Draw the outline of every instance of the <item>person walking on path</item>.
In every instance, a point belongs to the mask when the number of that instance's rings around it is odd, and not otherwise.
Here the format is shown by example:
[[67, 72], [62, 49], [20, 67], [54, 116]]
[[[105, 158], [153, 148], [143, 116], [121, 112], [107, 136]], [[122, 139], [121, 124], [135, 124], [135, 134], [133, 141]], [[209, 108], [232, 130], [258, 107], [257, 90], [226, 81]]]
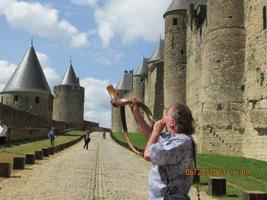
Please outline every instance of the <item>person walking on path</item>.
[[56, 136], [56, 132], [54, 127], [51, 127], [51, 129], [48, 134], [48, 138], [50, 138], [51, 147], [54, 147], [54, 143]]
[[6, 143], [7, 134], [8, 128], [1, 120], [0, 122], [0, 144], [2, 151], [5, 151]]
[[87, 151], [88, 149], [88, 145], [91, 139], [89, 134], [90, 134], [88, 130], [86, 134], [84, 137], [84, 144], [83, 148], [85, 149], [85, 147]]
[[[134, 99], [130, 105], [133, 114], [141, 131], [148, 141], [144, 153], [144, 158], [152, 163], [152, 167], [150, 172], [148, 184], [148, 192], [149, 200], [190, 200], [188, 194], [192, 184], [193, 176], [186, 176], [186, 169], [194, 169], [195, 167], [194, 154], [195, 144], [191, 135], [194, 133], [194, 120], [190, 109], [186, 106], [178, 103], [170, 107], [167, 111], [163, 119], [156, 121], [152, 129], [145, 121], [141, 114], [138, 105]], [[168, 132], [162, 132], [166, 126]]]
[[103, 132], [102, 137], [104, 139], [106, 139], [106, 132]]

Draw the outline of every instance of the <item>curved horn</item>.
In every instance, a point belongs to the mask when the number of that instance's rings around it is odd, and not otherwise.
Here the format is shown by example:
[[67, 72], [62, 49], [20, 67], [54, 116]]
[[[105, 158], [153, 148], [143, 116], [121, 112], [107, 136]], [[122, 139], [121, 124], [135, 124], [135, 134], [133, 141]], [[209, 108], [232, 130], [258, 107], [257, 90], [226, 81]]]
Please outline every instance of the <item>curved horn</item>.
[[[124, 135], [129, 146], [135, 153], [142, 154], [142, 153], [136, 150], [136, 149], [131, 142], [129, 138], [127, 126], [126, 122], [125, 111], [125, 106], [130, 104], [132, 101], [133, 100], [120, 99], [118, 95], [118, 91], [111, 85], [108, 85], [106, 88], [108, 92], [111, 97], [111, 104], [115, 107], [120, 107], [121, 120], [122, 122], [123, 127]], [[148, 118], [151, 123], [154, 123], [155, 119], [154, 121], [153, 116], [151, 112], [147, 106], [141, 102], [137, 101], [138, 106], [139, 106], [143, 109], [146, 114]]]

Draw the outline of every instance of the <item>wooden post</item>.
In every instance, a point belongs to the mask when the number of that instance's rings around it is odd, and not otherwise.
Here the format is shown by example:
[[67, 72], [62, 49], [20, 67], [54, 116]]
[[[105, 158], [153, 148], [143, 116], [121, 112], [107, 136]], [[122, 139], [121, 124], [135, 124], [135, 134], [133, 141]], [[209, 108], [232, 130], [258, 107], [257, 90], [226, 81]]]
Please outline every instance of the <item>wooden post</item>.
[[43, 151], [35, 151], [35, 156], [36, 160], [43, 160]]
[[0, 163], [0, 177], [10, 177], [11, 171], [11, 163]]
[[55, 152], [53, 147], [49, 147], [48, 150], [49, 150], [49, 154], [54, 155]]
[[44, 158], [45, 157], [49, 157], [49, 149], [48, 148], [43, 148], [42, 150]]
[[243, 191], [243, 200], [266, 200], [267, 198], [267, 194], [266, 192], [256, 191]]
[[35, 164], [35, 154], [26, 154], [26, 164]]
[[209, 195], [219, 196], [227, 194], [226, 193], [226, 178], [224, 177], [209, 177], [208, 182], [208, 191]]
[[14, 157], [13, 160], [13, 169], [25, 169], [25, 166], [26, 162], [25, 157]]

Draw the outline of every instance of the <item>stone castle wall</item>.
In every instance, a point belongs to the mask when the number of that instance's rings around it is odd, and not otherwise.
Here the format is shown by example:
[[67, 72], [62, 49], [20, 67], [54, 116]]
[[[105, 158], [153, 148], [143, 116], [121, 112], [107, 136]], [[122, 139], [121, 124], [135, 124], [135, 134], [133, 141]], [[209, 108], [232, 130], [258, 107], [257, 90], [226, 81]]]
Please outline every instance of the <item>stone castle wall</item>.
[[48, 131], [50, 127], [50, 124], [46, 119], [28, 112], [22, 111], [11, 107], [0, 103], [0, 120], [9, 127], [9, 130], [7, 134], [8, 140], [31, 139], [43, 137], [46, 137]]
[[[161, 67], [155, 67], [155, 63], [148, 64], [149, 70], [145, 82], [144, 102], [158, 119], [162, 117], [165, 109], [171, 104], [178, 101], [187, 104], [192, 111], [196, 124], [196, 131], [195, 138], [199, 152], [206, 153], [218, 153], [249, 157], [258, 159], [267, 160], [267, 51], [267, 29], [263, 30], [263, 6], [267, 7], [266, 0], [234, 0], [230, 1], [216, 0], [208, 0], [206, 6], [201, 3], [197, 6], [192, 6], [186, 11], [172, 12], [165, 15], [165, 32], [164, 59]], [[134, 93], [128, 92], [126, 97], [134, 96]], [[176, 17], [177, 25], [173, 22]]]
[[2, 103], [9, 106], [19, 110], [23, 110], [32, 113], [39, 113], [40, 116], [44, 117], [48, 120], [50, 121], [52, 120], [53, 100], [53, 96], [43, 92], [26, 92], [17, 91], [17, 92], [0, 93], [1, 102]]
[[267, 159], [267, 88], [267, 83], [266, 79], [267, 73], [267, 29], [263, 30], [263, 6], [267, 7], [266, 1], [262, 0], [246, 0], [244, 1], [246, 36], [246, 43], [245, 66], [245, 78], [244, 76], [245, 83], [244, 106], [244, 116], [243, 120], [245, 125], [245, 129], [243, 147], [243, 156], [261, 159]]
[[7, 134], [8, 140], [12, 140], [31, 139], [47, 137], [47, 134], [51, 126], [54, 126], [58, 132], [61, 132], [72, 128], [84, 130], [90, 130], [94, 131], [95, 130], [99, 131], [99, 125], [100, 124], [88, 121], [84, 121], [82, 126], [79, 124], [71, 123], [56, 121], [48, 121], [45, 117], [41, 117], [26, 111], [19, 110], [10, 106], [0, 103], [0, 121], [1, 121], [8, 126], [9, 130]]

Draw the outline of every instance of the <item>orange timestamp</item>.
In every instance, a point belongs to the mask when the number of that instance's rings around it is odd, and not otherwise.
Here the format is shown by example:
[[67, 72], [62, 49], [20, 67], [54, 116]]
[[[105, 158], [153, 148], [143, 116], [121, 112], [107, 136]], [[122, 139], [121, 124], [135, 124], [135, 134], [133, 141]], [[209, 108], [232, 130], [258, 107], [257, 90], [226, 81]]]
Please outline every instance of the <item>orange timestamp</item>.
[[[191, 168], [187, 168], [185, 171], [185, 174], [188, 176], [225, 176], [227, 172], [228, 171], [224, 168], [201, 168], [195, 169]], [[250, 172], [248, 168], [236, 169], [238, 168], [230, 168], [232, 169], [228, 169], [231, 176], [235, 176], [239, 175], [244, 176], [249, 176]]]
[[188, 176], [197, 176], [195, 175], [200, 176], [225, 176], [226, 172], [227, 171], [223, 168], [201, 168], [195, 169], [189, 168], [185, 170], [185, 174]]

